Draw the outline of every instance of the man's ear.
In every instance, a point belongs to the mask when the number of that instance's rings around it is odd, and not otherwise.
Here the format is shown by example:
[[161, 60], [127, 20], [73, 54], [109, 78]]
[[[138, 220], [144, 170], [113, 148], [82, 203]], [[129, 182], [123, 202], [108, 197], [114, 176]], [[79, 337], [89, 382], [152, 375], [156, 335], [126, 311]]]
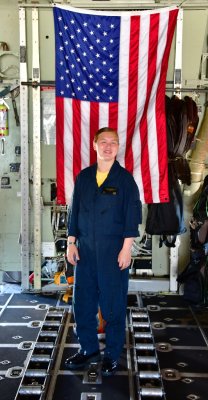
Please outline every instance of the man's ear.
[[96, 152], [96, 142], [93, 141], [93, 148]]

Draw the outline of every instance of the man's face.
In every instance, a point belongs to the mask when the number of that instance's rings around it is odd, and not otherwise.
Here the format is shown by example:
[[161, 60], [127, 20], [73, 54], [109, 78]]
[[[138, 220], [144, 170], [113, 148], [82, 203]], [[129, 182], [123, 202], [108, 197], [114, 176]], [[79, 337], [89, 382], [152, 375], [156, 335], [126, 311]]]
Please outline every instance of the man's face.
[[97, 158], [101, 160], [110, 161], [114, 160], [118, 152], [119, 145], [118, 140], [118, 138], [116, 134], [111, 132], [102, 132], [98, 137], [97, 142], [93, 142], [93, 147], [94, 149], [97, 153]]

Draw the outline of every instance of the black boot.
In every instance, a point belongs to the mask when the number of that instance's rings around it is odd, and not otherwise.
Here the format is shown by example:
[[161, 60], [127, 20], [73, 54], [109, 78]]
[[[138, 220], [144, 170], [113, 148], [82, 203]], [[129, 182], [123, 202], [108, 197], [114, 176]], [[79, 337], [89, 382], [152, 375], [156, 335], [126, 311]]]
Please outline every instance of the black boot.
[[114, 374], [115, 373], [118, 366], [118, 362], [107, 357], [104, 357], [102, 365], [102, 370], [101, 368], [102, 375], [109, 376]]
[[68, 358], [65, 362], [65, 367], [69, 369], [77, 369], [82, 368], [88, 365], [93, 362], [99, 362], [101, 359], [99, 350], [89, 355], [86, 355], [81, 352], [79, 352]]

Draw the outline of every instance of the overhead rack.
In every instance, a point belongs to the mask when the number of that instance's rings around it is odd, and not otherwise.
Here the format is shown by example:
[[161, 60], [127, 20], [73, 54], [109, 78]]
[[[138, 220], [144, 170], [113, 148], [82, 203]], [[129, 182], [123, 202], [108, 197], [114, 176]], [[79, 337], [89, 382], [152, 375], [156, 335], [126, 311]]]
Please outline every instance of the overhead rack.
[[114, 10], [134, 10], [153, 9], [165, 7], [176, 6], [186, 9], [195, 9], [193, 10], [207, 9], [207, 0], [141, 0], [143, 1], [131, 0], [130, 2], [126, 0], [59, 0], [53, 1], [49, 0], [44, 3], [36, 1], [36, 3], [32, 0], [30, 0], [30, 3], [19, 0], [18, 4], [22, 7], [41, 7], [45, 8], [52, 7], [56, 4], [57, 5], [68, 5], [77, 8], [98, 9], [100, 10], [105, 9]]

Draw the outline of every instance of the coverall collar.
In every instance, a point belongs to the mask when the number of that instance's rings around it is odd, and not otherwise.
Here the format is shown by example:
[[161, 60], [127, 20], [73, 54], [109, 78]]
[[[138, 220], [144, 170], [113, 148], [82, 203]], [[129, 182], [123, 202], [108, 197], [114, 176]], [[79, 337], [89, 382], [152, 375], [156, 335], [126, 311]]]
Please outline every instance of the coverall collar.
[[[106, 179], [100, 187], [107, 182], [112, 178], [110, 177], [114, 177], [115, 179], [115, 175], [118, 174], [119, 176], [120, 172], [120, 165], [118, 161], [116, 160], [115, 160], [110, 170]], [[99, 165], [96, 163], [92, 165], [92, 170], [93, 176], [96, 182], [97, 165]]]

